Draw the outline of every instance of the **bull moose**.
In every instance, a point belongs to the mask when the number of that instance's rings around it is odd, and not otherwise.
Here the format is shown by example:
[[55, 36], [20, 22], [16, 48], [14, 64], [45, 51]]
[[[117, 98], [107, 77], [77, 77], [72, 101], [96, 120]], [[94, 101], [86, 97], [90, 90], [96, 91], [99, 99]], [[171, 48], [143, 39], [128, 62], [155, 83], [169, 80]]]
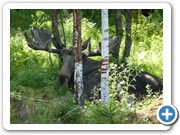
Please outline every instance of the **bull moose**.
[[[32, 36], [32, 40], [27, 33], [24, 34], [27, 41], [29, 47], [35, 50], [41, 50], [49, 52], [58, 54], [62, 62], [62, 66], [59, 72], [57, 79], [59, 84], [62, 85], [68, 85], [72, 83], [73, 83], [74, 65], [74, 46], [72, 46], [68, 48], [62, 43], [57, 42], [52, 36], [52, 32], [45, 30], [41, 28], [34, 27], [31, 31]], [[100, 72], [101, 62], [90, 58], [88, 57], [93, 56], [101, 55], [101, 43], [99, 43], [99, 47], [96, 51], [92, 51], [91, 48], [91, 38], [89, 38], [83, 43], [82, 48], [83, 72], [84, 98], [85, 96], [88, 100], [89, 99], [93, 96], [94, 92], [93, 91], [95, 87], [98, 88], [100, 87], [101, 74]], [[135, 87], [129, 87], [127, 91], [131, 94], [135, 94], [136, 97], [140, 97], [138, 96], [143, 95], [149, 94], [148, 93], [145, 86], [150, 85], [153, 91], [157, 91], [162, 90], [162, 84], [161, 80], [157, 77], [146, 72], [139, 72], [134, 70], [133, 72], [132, 70], [132, 75], [134, 75], [134, 79], [130, 75], [129, 82]], [[116, 52], [116, 47], [119, 41], [119, 37], [117, 36], [115, 37], [110, 39], [109, 42], [109, 53], [112, 54]], [[51, 46], [51, 41], [55, 47], [55, 49], [54, 50]], [[88, 53], [83, 51], [88, 48]], [[119, 74], [121, 71], [123, 70], [119, 70]]]

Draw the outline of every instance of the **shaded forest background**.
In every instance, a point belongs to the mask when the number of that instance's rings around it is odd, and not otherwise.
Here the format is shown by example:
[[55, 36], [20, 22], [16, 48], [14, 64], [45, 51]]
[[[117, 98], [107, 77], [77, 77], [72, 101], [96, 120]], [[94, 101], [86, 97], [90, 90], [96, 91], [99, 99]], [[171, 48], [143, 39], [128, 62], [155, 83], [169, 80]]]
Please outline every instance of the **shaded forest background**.
[[[127, 93], [123, 94], [121, 102], [117, 101], [113, 98], [115, 94], [114, 90], [114, 85], [117, 80], [110, 81], [110, 93], [111, 101], [108, 105], [103, 106], [97, 101], [91, 102], [86, 100], [84, 109], [76, 106], [74, 98], [70, 88], [58, 85], [56, 79], [58, 72], [61, 68], [61, 64], [58, 59], [57, 55], [50, 54], [46, 52], [32, 50], [28, 47], [23, 34], [25, 32], [30, 33], [31, 28], [34, 26], [41, 27], [45, 29], [51, 30], [51, 10], [15, 10], [11, 10], [11, 24], [10, 22], [11, 32], [10, 59], [11, 65], [10, 69], [11, 95], [11, 123], [158, 123], [155, 113], [157, 108], [162, 102], [162, 95], [156, 94], [152, 94], [149, 88], [149, 94], [140, 101], [134, 99], [133, 104], [127, 102], [129, 96]], [[162, 79], [163, 71], [163, 10], [156, 10], [148, 16], [143, 15], [140, 10], [133, 10], [132, 27], [131, 25], [132, 31], [131, 36], [132, 40], [132, 44], [130, 56], [127, 60], [127, 64], [130, 69], [148, 72]], [[90, 37], [92, 37], [91, 41], [92, 49], [96, 50], [101, 39], [101, 10], [81, 10], [82, 20], [82, 41], [84, 41]], [[65, 41], [67, 46], [71, 46], [73, 41], [73, 25], [72, 10], [58, 10], [59, 31], [62, 40]], [[114, 75], [118, 65], [123, 65], [121, 59], [123, 54], [125, 42], [125, 11], [121, 10], [123, 29], [123, 36], [118, 61], [111, 56], [110, 59], [111, 64], [110, 69], [114, 70]], [[109, 35], [112, 37], [116, 36], [115, 24], [113, 10], [109, 10]], [[92, 59], [101, 60], [101, 57], [95, 57]], [[64, 37], [63, 30], [65, 33], [65, 39]]]

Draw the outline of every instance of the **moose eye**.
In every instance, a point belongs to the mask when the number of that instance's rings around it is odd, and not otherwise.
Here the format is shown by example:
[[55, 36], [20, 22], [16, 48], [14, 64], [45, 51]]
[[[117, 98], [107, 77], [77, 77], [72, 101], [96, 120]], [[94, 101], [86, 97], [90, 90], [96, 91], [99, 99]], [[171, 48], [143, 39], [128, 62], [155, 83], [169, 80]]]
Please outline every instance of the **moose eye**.
[[71, 51], [70, 50], [66, 50], [66, 52], [65, 53], [69, 55], [71, 55]]

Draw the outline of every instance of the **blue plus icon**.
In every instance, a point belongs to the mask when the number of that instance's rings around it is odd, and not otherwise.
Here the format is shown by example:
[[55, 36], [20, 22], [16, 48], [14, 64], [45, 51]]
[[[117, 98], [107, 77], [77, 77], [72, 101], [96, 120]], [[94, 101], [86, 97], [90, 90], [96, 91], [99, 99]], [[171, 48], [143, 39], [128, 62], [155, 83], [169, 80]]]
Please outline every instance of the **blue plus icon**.
[[161, 114], [163, 115], [161, 116], [165, 116], [165, 120], [167, 121], [171, 118], [169, 117], [174, 115], [174, 110], [172, 114], [171, 112], [170, 114], [169, 109], [166, 109], [166, 112]]
[[178, 113], [176, 108], [174, 106], [170, 105], [164, 105], [166, 106], [162, 106], [158, 109], [157, 114], [157, 116], [159, 120], [162, 124], [169, 125], [173, 123], [177, 118]]

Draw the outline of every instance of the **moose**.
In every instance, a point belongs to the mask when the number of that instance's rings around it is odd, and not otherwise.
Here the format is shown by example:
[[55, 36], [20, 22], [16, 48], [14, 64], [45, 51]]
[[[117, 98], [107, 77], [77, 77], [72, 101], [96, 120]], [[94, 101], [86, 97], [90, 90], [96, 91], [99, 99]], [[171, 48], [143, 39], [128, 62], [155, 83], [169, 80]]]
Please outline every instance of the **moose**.
[[[29, 47], [35, 50], [40, 50], [58, 54], [62, 62], [62, 66], [60, 70], [58, 75], [57, 80], [60, 85], [70, 85], [72, 84], [74, 80], [73, 81], [74, 67], [75, 69], [74, 62], [74, 46], [72, 46], [68, 48], [62, 43], [57, 42], [52, 36], [52, 32], [45, 30], [41, 28], [34, 27], [31, 31], [32, 38], [31, 39], [25, 31], [24, 35], [27, 41]], [[100, 56], [101, 54], [101, 43], [99, 43], [98, 48], [96, 51], [92, 51], [91, 48], [91, 38], [88, 38], [82, 45], [82, 49], [83, 71], [83, 77], [84, 93], [84, 97], [88, 99], [92, 99], [91, 98], [94, 94], [94, 88], [100, 88], [101, 74], [100, 70], [101, 66], [101, 62], [96, 60], [91, 59], [90, 57], [95, 56]], [[130, 76], [129, 81], [134, 87], [129, 87], [128, 89], [128, 93], [133, 94], [138, 98], [142, 95], [147, 95], [148, 93], [145, 86], [150, 85], [151, 88], [153, 92], [162, 90], [162, 84], [161, 80], [157, 77], [149, 73], [145, 72], [139, 72], [134, 70], [131, 74], [135, 76]], [[119, 41], [119, 37], [117, 36], [109, 39], [109, 54], [112, 54], [116, 52], [116, 47]], [[55, 47], [55, 49], [51, 47], [51, 41]], [[88, 52], [83, 51], [88, 48]], [[119, 73], [122, 71], [120, 68]]]

